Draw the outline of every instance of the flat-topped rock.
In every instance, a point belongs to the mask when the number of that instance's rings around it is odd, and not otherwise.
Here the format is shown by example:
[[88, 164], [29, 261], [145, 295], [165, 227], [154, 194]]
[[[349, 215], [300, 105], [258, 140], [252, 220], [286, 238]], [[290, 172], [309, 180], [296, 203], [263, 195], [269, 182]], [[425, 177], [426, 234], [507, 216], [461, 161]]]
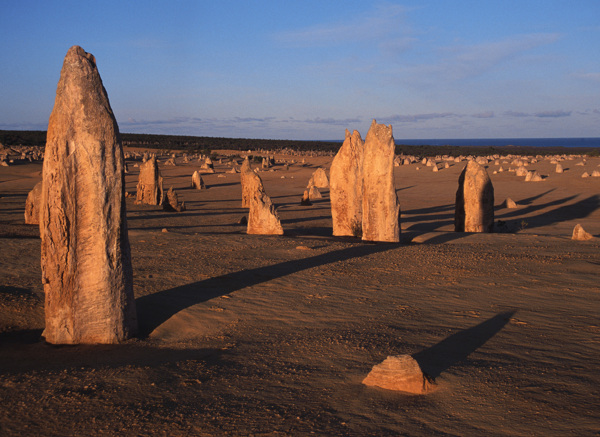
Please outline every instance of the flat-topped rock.
[[136, 190], [136, 204], [161, 205], [163, 201], [164, 192], [163, 187], [163, 180], [158, 165], [156, 156], [154, 154], [140, 166], [140, 171], [138, 177], [138, 182]]

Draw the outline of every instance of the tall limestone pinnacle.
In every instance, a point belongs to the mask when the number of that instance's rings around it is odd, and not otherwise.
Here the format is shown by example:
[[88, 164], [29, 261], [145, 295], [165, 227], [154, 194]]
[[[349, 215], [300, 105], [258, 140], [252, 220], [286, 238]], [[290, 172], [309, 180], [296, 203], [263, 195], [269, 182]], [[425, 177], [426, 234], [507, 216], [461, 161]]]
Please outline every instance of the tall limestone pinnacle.
[[394, 166], [395, 146], [391, 125], [377, 124], [376, 120], [373, 120], [364, 143], [363, 166], [362, 234], [362, 239], [366, 241], [393, 242], [399, 242], [400, 234], [399, 216], [400, 208], [395, 189], [393, 170]]
[[333, 236], [360, 236], [362, 232], [363, 169], [363, 162], [364, 144], [359, 132], [354, 130], [352, 134], [346, 129], [344, 142], [333, 160], [330, 170], [330, 192], [333, 232]]
[[42, 278], [45, 295], [45, 329], [43, 334], [47, 342], [57, 344], [100, 343], [115, 343], [136, 335], [137, 321], [133, 291], [131, 258], [128, 238], [124, 192], [124, 158], [118, 127], [96, 66], [95, 58], [80, 47], [74, 46], [69, 49], [64, 60], [54, 106], [49, 121], [43, 172], [43, 183], [40, 220]]
[[456, 194], [455, 211], [455, 232], [472, 232], [489, 233], [493, 232], [494, 220], [494, 191], [492, 183], [486, 170], [483, 166], [474, 161], [469, 161], [463, 170], [459, 178], [459, 186]]

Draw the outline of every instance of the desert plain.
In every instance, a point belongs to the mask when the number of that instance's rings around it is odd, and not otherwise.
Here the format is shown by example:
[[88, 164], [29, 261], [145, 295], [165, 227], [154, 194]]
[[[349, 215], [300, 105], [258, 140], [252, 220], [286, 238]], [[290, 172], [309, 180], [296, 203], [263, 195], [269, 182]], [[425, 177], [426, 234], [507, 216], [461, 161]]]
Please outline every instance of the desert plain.
[[[201, 174], [208, 190], [191, 189], [191, 174], [201, 166], [195, 159], [185, 163], [180, 155], [175, 166], [160, 165], [166, 189], [173, 187], [186, 206], [185, 212], [166, 212], [161, 207], [134, 204], [139, 160], [129, 159], [126, 179], [128, 224], [134, 274], [134, 284], [140, 336], [119, 345], [54, 346], [43, 342], [44, 304], [41, 281], [39, 229], [24, 222], [25, 201], [29, 191], [41, 180], [42, 163], [21, 161], [0, 169], [0, 435], [446, 435], [599, 435], [600, 423], [600, 177], [580, 177], [599, 169], [600, 158], [573, 158], [561, 162], [565, 173], [557, 174], [548, 158], [527, 166], [545, 176], [541, 182], [528, 182], [509, 171], [510, 159], [488, 162], [487, 169], [495, 189], [495, 234], [454, 233], [454, 204], [458, 178], [467, 161], [453, 162], [436, 172], [419, 162], [393, 168], [401, 214], [401, 243], [367, 243], [353, 237], [333, 237], [328, 189], [308, 207], [299, 204], [312, 173], [320, 166], [328, 171], [333, 157], [275, 155], [276, 166], [260, 173], [267, 193], [275, 204], [285, 232], [283, 236], [247, 235], [242, 219], [240, 175], [231, 173], [229, 163], [215, 161], [215, 174]], [[425, 395], [413, 395], [365, 386], [361, 383], [372, 367], [391, 355], [411, 354], [434, 381], [437, 389]], [[570, 238], [577, 223], [596, 238], [577, 242]], [[511, 210], [502, 204], [509, 197], [519, 206]], [[235, 152], [213, 151], [223, 157]], [[294, 159], [286, 171], [282, 163]]]

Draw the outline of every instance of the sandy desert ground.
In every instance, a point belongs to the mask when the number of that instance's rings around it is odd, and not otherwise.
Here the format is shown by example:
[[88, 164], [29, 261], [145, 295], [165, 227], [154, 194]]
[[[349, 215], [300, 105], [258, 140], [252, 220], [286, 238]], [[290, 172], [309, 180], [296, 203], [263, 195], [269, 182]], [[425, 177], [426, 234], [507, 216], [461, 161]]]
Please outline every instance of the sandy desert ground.
[[[216, 165], [216, 174], [202, 176], [209, 189], [201, 191], [189, 189], [192, 172], [201, 168], [196, 161], [174, 167], [161, 165], [166, 189], [173, 185], [188, 210], [178, 214], [126, 200], [141, 337], [117, 346], [51, 346], [39, 338], [44, 325], [38, 229], [24, 224], [23, 214], [26, 195], [41, 178], [41, 162], [0, 167], [0, 432], [2, 436], [43, 435], [489, 435], [531, 436], [599, 435], [600, 420], [600, 177], [580, 178], [582, 173], [600, 169], [600, 159], [564, 161], [565, 173], [557, 174], [547, 160], [529, 166], [548, 176], [543, 182], [526, 182], [508, 171], [493, 175], [494, 163], [487, 168], [495, 188], [496, 219], [504, 222], [506, 232], [491, 234], [453, 233], [454, 198], [463, 161], [436, 173], [419, 163], [395, 168], [396, 187], [402, 210], [402, 240], [400, 244], [375, 244], [331, 236], [329, 192], [311, 206], [300, 206], [300, 198], [312, 173], [318, 166], [329, 167], [332, 157], [313, 157], [284, 171], [281, 165], [261, 174], [267, 192], [277, 206], [286, 234], [280, 237], [245, 235], [239, 174], [229, 174], [227, 164]], [[360, 383], [370, 369], [390, 355], [412, 354], [437, 384], [436, 392], [420, 396], [367, 387]], [[587, 241], [571, 241], [571, 233], [577, 222], [597, 238]], [[134, 194], [138, 171], [131, 161], [126, 190]], [[507, 196], [521, 205], [516, 210], [500, 207]]]

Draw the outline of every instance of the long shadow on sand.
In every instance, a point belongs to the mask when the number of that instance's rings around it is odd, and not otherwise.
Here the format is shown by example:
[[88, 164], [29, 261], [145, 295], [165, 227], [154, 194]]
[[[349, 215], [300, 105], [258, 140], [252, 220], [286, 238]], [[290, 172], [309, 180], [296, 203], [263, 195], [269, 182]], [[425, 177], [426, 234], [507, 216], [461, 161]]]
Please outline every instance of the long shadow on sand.
[[413, 355], [413, 358], [417, 361], [424, 372], [435, 379], [443, 372], [454, 365], [464, 360], [473, 352], [479, 348], [500, 331], [509, 321], [516, 311], [510, 311], [501, 313], [475, 326], [454, 334], [431, 347]]
[[183, 310], [196, 304], [248, 287], [312, 268], [328, 264], [387, 251], [399, 247], [395, 243], [380, 243], [378, 244], [364, 244], [340, 250], [296, 260], [287, 261], [272, 265], [239, 271], [162, 291], [146, 296], [141, 297], [136, 300], [140, 337], [146, 337], [155, 329], [174, 315]]
[[108, 345], [51, 345], [44, 342], [41, 338], [41, 330], [24, 330], [7, 333], [0, 333], [0, 375], [7, 374], [19, 374], [31, 371], [52, 371], [70, 369], [76, 369], [80, 371], [88, 369], [117, 368], [127, 366], [156, 367], [187, 360], [203, 361], [212, 364], [218, 364], [224, 352], [219, 348], [174, 348], [158, 347], [151, 343], [134, 340], [122, 344]]
[[[554, 209], [535, 216], [526, 217], [525, 219], [528, 223], [528, 227], [532, 228], [537, 227], [546, 226], [557, 223], [584, 218], [590, 215], [600, 207], [600, 195], [592, 195], [575, 203], [564, 205]], [[566, 203], [577, 196], [571, 196], [564, 199], [546, 204], [549, 205], [556, 205], [562, 203]], [[501, 216], [500, 218], [505, 219], [511, 216], [511, 212]], [[515, 214], [519, 213], [524, 214], [525, 210], [515, 210]]]

